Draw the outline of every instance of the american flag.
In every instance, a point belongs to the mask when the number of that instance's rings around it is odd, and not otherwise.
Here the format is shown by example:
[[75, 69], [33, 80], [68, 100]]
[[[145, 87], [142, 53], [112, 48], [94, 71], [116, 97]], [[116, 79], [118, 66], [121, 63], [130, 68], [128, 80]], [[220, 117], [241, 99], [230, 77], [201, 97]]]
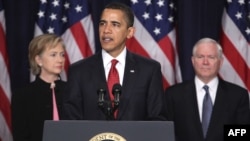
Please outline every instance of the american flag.
[[175, 12], [176, 10], [175, 5], [172, 0], [131, 0], [131, 6], [135, 14], [135, 27], [136, 29], [134, 38], [130, 39], [127, 43], [128, 48], [132, 51], [150, 58], [157, 60], [161, 64], [162, 68], [164, 87], [166, 88], [169, 86], [182, 81], [181, 76], [176, 45], [175, 17]]
[[62, 74], [62, 78], [66, 81], [66, 75], [69, 64], [73, 63], [79, 60], [87, 57], [91, 55], [95, 52], [94, 29], [92, 20], [89, 8], [88, 0], [40, 0], [40, 6], [39, 10], [37, 14], [38, 17], [35, 29], [35, 36], [45, 33], [53, 33], [61, 36], [64, 40], [66, 47], [67, 56], [64, 73]]
[[9, 65], [7, 51], [5, 33], [5, 21], [3, 5], [2, 1], [0, 0], [0, 70], [1, 74], [0, 81], [0, 141], [11, 141], [13, 140], [11, 130], [11, 112], [10, 108], [11, 98], [10, 84], [9, 69]]
[[224, 53], [224, 64], [221, 69], [220, 74], [223, 78], [229, 81], [237, 84], [245, 88], [250, 92], [250, 36], [250, 0], [227, 0], [227, 3], [224, 12], [222, 20], [222, 28], [223, 30], [221, 38], [221, 43], [223, 47]]

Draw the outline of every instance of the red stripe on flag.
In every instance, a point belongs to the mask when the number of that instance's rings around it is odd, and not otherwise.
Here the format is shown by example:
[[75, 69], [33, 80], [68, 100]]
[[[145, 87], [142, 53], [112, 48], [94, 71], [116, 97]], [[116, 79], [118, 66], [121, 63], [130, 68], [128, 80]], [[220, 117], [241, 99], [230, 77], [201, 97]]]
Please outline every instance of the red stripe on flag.
[[[137, 53], [135, 54], [139, 54], [145, 57], [150, 58], [149, 54], [144, 50], [144, 49], [133, 36], [132, 39], [131, 37], [128, 41], [127, 39], [126, 46], [128, 49], [129, 50], [132, 52]], [[167, 82], [166, 78], [163, 77], [163, 87], [166, 88], [170, 86], [171, 85]]]
[[150, 58], [149, 54], [144, 50], [144, 49], [133, 36], [132, 39], [131, 37], [128, 41], [127, 39], [126, 46], [131, 52], [133, 52], [139, 54], [148, 58]]
[[161, 39], [158, 43], [161, 49], [164, 53], [168, 59], [170, 63], [171, 63], [173, 68], [175, 68], [175, 54], [174, 47], [172, 43], [168, 37], [169, 36], [165, 36], [165, 37]]
[[81, 23], [79, 22], [76, 23], [70, 27], [70, 29], [74, 37], [76, 42], [77, 42], [78, 46], [81, 51], [82, 55], [85, 57], [91, 56], [93, 54], [87, 39], [88, 39], [84, 30]]
[[6, 96], [5, 92], [3, 90], [1, 84], [0, 87], [0, 100], [1, 98], [0, 106], [0, 110], [3, 114], [4, 117], [9, 128], [11, 131], [11, 114], [10, 107], [10, 103], [7, 97]]
[[[6, 47], [6, 42], [4, 34], [5, 36], [5, 34], [2, 27], [1, 22], [0, 25], [0, 52], [2, 55], [4, 59], [5, 63], [5, 65], [8, 64], [8, 57]], [[8, 70], [9, 70], [9, 69], [7, 66]]]
[[67, 52], [65, 54], [65, 60], [64, 69], [68, 77], [68, 70], [70, 63], [69, 58]]
[[245, 62], [245, 61], [239, 53], [235, 47], [224, 33], [225, 32], [222, 32], [223, 36], [222, 34], [221, 41], [223, 49], [224, 53], [224, 54], [230, 62], [233, 67], [240, 77], [245, 84], [248, 90], [250, 90], [250, 71]]
[[[4, 122], [3, 124], [1, 121], [0, 126], [1, 126], [0, 131], [0, 141], [3, 140], [10, 141], [12, 140], [11, 129], [12, 131], [11, 122], [11, 110], [10, 99], [7, 97], [10, 96], [10, 95], [9, 84], [9, 66], [7, 50], [6, 43], [6, 39], [4, 30], [4, 26], [2, 22], [1, 20], [0, 23], [0, 55], [3, 59], [4, 63], [0, 65], [5, 68], [4, 69], [6, 68], [6, 71], [0, 73], [4, 76], [4, 78], [2, 82], [1, 80], [0, 89], [0, 110], [4, 119], [0, 120]], [[2, 14], [2, 10], [0, 13], [1, 14]], [[0, 18], [2, 18], [1, 16]], [[6, 80], [7, 78], [8, 80]], [[10, 134], [9, 132], [10, 130]]]
[[[166, 37], [162, 38], [163, 39], [158, 42], [158, 43], [161, 49], [168, 59], [171, 64], [174, 71], [172, 72], [175, 73], [174, 76], [177, 76], [176, 71], [177, 73], [175, 65], [176, 61], [175, 56], [175, 50], [173, 45], [171, 41], [168, 36], [164, 36]], [[170, 84], [165, 80], [164, 84], [164, 88], [166, 88], [170, 86]], [[176, 77], [174, 77], [175, 79], [176, 84], [177, 82]]]
[[163, 78], [163, 85], [164, 89], [168, 88], [170, 85], [166, 79], [165, 78], [164, 76]]

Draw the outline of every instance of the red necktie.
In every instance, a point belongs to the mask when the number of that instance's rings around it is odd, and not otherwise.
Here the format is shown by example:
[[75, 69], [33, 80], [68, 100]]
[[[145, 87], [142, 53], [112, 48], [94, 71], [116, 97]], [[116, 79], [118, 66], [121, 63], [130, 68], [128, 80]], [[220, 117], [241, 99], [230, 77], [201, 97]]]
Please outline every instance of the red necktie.
[[[108, 77], [108, 83], [109, 95], [112, 102], [114, 99], [114, 97], [112, 93], [112, 89], [114, 84], [119, 83], [119, 75], [117, 70], [116, 67], [115, 67], [118, 62], [116, 59], [112, 59], [114, 60], [111, 60], [112, 65], [111, 66]], [[114, 112], [114, 116], [116, 119], [117, 114], [117, 110], [115, 111]]]
[[59, 116], [57, 106], [55, 95], [55, 89], [54, 91], [55, 85], [55, 83], [51, 83], [52, 94], [53, 102], [52, 100], [53, 104], [53, 120], [58, 121], [59, 120]]

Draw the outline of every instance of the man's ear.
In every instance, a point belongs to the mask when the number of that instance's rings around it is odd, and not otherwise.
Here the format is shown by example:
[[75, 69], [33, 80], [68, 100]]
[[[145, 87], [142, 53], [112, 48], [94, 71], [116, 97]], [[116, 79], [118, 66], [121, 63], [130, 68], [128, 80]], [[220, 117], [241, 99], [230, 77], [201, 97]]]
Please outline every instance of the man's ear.
[[134, 36], [135, 30], [135, 28], [134, 27], [130, 27], [129, 26], [128, 31], [127, 39], [129, 39]]

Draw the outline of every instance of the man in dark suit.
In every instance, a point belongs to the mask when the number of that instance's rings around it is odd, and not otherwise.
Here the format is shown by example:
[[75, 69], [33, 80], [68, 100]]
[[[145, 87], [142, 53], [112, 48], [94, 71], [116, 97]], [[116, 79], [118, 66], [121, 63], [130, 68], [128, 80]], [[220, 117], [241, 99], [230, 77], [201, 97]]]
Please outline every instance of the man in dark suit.
[[[173, 121], [175, 126], [176, 141], [223, 141], [223, 137], [224, 125], [229, 124], [250, 124], [249, 96], [247, 90], [241, 87], [223, 80], [218, 77], [218, 73], [223, 60], [222, 55], [222, 48], [217, 42], [209, 38], [203, 38], [196, 43], [193, 49], [192, 63], [196, 74], [194, 80], [177, 84], [166, 89], [165, 93], [166, 111], [167, 119]], [[206, 104], [202, 100], [208, 98], [210, 104]], [[207, 118], [207, 124], [208, 126], [203, 125]], [[212, 111], [209, 119], [208, 111]], [[202, 86], [206, 85], [207, 90]], [[206, 107], [212, 107], [207, 110]]]
[[[86, 120], [114, 120], [112, 119], [121, 120], [156, 120], [161, 119], [161, 112], [163, 108], [163, 99], [164, 91], [162, 81], [161, 67], [159, 63], [153, 60], [142, 57], [127, 50], [125, 44], [126, 40], [132, 37], [135, 30], [133, 26], [134, 18], [133, 13], [129, 7], [120, 3], [111, 3], [103, 10], [99, 24], [99, 34], [100, 42], [102, 46], [102, 51], [88, 58], [79, 61], [70, 66], [69, 71], [68, 85], [65, 97], [64, 107], [65, 111], [65, 119]], [[118, 111], [112, 111], [117, 113], [116, 117], [110, 116], [108, 110], [112, 104], [103, 104], [103, 106], [98, 107], [99, 94], [98, 90], [101, 89], [105, 90], [104, 99], [106, 102], [111, 100], [109, 89], [107, 84], [109, 71], [111, 67], [111, 59], [115, 59], [119, 62], [115, 65], [119, 75], [119, 82], [122, 86]]]

